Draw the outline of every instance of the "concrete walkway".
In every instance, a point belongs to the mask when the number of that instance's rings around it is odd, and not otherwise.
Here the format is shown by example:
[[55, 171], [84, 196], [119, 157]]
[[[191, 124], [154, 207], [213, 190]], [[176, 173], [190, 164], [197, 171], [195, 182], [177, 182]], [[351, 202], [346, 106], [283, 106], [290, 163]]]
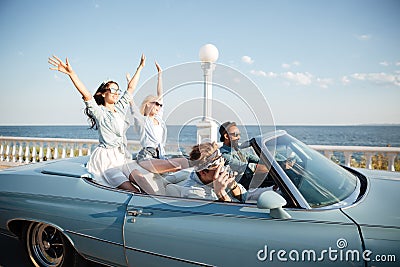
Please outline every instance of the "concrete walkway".
[[10, 162], [0, 161], [0, 170], [9, 168], [19, 166], [24, 165], [24, 163], [21, 163], [17, 162], [19, 163], [14, 162]]

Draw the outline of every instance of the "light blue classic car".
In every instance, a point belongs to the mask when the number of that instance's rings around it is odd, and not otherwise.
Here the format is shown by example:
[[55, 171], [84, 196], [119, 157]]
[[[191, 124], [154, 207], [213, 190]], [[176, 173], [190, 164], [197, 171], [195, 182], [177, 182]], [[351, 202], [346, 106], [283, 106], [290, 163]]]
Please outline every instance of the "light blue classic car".
[[[187, 177], [188, 171], [162, 177], [162, 186], [158, 183], [157, 194], [136, 194], [95, 184], [85, 167], [88, 157], [80, 157], [33, 164], [0, 171], [0, 233], [15, 236], [21, 240], [34, 266], [83, 266], [89, 262], [95, 262], [109, 266], [178, 266], [191, 265], [214, 266], [304, 266], [322, 265], [343, 266], [400, 266], [400, 173], [355, 169], [339, 166], [292, 137], [284, 131], [277, 131], [251, 140], [242, 144], [260, 156], [260, 164], [267, 165], [268, 173], [254, 175], [249, 192], [250, 197], [247, 203], [229, 203], [183, 198], [179, 196], [181, 177]], [[278, 190], [263, 190], [273, 184]]]

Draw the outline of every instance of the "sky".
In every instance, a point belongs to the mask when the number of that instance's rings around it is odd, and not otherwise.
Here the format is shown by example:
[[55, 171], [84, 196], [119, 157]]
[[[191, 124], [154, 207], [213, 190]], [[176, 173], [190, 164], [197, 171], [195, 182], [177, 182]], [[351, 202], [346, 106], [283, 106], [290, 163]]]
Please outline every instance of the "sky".
[[[239, 86], [235, 91], [239, 99], [247, 103], [247, 107], [265, 105], [255, 109], [259, 118], [272, 117], [276, 125], [348, 125], [371, 124], [400, 124], [400, 0], [337, 0], [333, 1], [299, 0], [220, 1], [210, 0], [197, 1], [159, 0], [137, 1], [109, 0], [74, 0], [62, 1], [0, 0], [0, 74], [2, 85], [0, 89], [0, 125], [87, 125], [87, 120], [83, 113], [84, 103], [67, 76], [61, 73], [49, 70], [48, 57], [54, 54], [63, 59], [68, 57], [72, 66], [92, 94], [103, 80], [112, 79], [118, 81], [121, 88], [126, 87], [125, 72], [135, 73], [142, 52], [147, 56], [146, 65], [141, 74], [138, 91], [156, 75], [155, 60], [164, 68], [166, 79], [174, 79], [168, 72], [187, 77], [187, 73], [174, 71], [197, 63], [200, 79], [202, 73], [199, 60], [199, 49], [206, 44], [214, 44], [219, 52], [215, 74], [217, 78], [231, 70], [252, 82], [258, 93], [244, 86]], [[202, 98], [203, 87], [199, 84], [181, 90], [165, 101], [165, 112], [170, 114], [169, 123], [180, 123], [179, 114], [171, 109], [181, 105], [184, 98]], [[231, 113], [237, 105], [234, 99], [229, 100], [229, 95], [222, 97], [219, 101], [230, 103], [226, 112], [217, 108], [219, 118], [231, 120]], [[254, 123], [243, 115], [240, 123]], [[214, 85], [216, 98], [220, 88]], [[196, 101], [196, 107], [201, 105], [201, 101]]]

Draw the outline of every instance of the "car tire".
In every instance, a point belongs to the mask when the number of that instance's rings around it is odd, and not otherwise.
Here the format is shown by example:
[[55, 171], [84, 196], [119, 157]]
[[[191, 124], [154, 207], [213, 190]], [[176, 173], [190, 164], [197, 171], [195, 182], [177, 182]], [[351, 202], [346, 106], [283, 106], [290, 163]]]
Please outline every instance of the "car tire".
[[53, 226], [43, 223], [37, 223], [33, 222], [26, 225], [23, 230], [22, 238], [24, 247], [33, 266], [38, 267], [48, 267], [50, 266], [55, 267], [78, 266], [86, 266], [87, 262], [77, 253], [63, 233]]

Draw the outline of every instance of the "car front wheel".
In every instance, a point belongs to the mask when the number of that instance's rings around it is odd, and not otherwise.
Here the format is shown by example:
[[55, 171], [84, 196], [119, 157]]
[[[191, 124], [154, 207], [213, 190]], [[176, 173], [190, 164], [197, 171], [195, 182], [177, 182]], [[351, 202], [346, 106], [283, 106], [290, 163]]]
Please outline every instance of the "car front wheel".
[[65, 236], [55, 227], [42, 223], [30, 223], [24, 228], [23, 237], [24, 246], [33, 265], [37, 267], [48, 267], [81, 266], [85, 265], [84, 259], [74, 250]]

